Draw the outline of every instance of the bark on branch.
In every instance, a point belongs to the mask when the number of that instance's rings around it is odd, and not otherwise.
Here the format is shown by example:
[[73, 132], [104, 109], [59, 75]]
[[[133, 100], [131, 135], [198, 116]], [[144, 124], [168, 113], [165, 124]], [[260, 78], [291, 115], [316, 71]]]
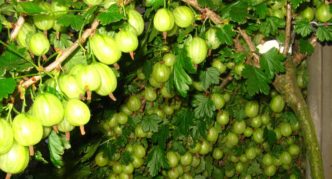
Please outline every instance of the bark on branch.
[[[60, 66], [63, 61], [69, 56], [78, 48], [80, 44], [83, 44], [94, 31], [95, 31], [99, 24], [99, 20], [95, 20], [92, 24], [90, 28], [85, 30], [82, 35], [80, 39], [76, 40], [71, 46], [64, 50], [62, 54], [53, 62], [46, 67], [44, 69], [45, 72], [49, 72], [56, 68]], [[32, 77], [29, 79], [22, 83], [22, 87], [27, 88], [41, 79], [42, 76], [41, 75], [37, 75], [37, 76]]]
[[308, 153], [308, 157], [310, 162], [310, 166], [311, 176], [314, 179], [324, 179], [324, 175], [323, 168], [321, 152], [316, 134], [316, 132], [307, 103], [304, 99], [300, 89], [297, 85], [296, 80], [296, 69], [292, 59], [288, 58], [285, 63], [286, 73], [282, 75], [277, 76], [273, 84], [278, 92], [283, 95], [286, 101], [287, 105], [291, 107], [295, 113], [299, 120], [301, 125], [301, 131], [303, 131], [304, 138], [304, 142]]
[[208, 8], [204, 8], [200, 7], [200, 6], [197, 1], [198, 0], [181, 0], [184, 2], [189, 5], [193, 7], [201, 13], [206, 15], [213, 23], [217, 24], [221, 24], [225, 23], [225, 20], [224, 20], [217, 14], [213, 11]]
[[14, 28], [11, 33], [10, 36], [10, 40], [14, 40], [17, 36], [19, 32], [25, 21], [24, 17], [21, 15], [18, 19], [14, 26]]

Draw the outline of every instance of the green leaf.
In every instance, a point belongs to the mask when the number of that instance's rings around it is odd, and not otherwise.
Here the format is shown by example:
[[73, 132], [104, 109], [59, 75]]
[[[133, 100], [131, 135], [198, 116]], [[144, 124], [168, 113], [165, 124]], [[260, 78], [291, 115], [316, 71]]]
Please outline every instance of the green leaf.
[[79, 161], [82, 162], [84, 162], [88, 160], [92, 157], [93, 157], [97, 150], [99, 146], [100, 142], [100, 140], [96, 140], [98, 141], [94, 141], [93, 143], [89, 143], [85, 148], [84, 150], [84, 154], [80, 159]]
[[149, 153], [147, 157], [147, 165], [149, 173], [152, 177], [156, 176], [162, 168], [163, 169], [168, 168], [168, 165], [165, 152], [160, 146], [154, 146]]
[[203, 71], [201, 72], [199, 77], [204, 89], [206, 90], [211, 86], [209, 85], [215, 84], [219, 84], [219, 80], [220, 72], [218, 71], [219, 70], [213, 67], [208, 68], [206, 71]]
[[0, 79], [0, 101], [4, 98], [6, 98], [13, 93], [16, 87], [16, 83], [15, 79], [11, 78], [3, 78], [5, 79]]
[[120, 7], [115, 4], [111, 6], [110, 6], [107, 12], [103, 12], [98, 15], [97, 17], [102, 25], [107, 25], [114, 22], [117, 22], [123, 19], [124, 17], [124, 16], [120, 11]]
[[164, 0], [149, 0], [149, 2], [152, 6], [154, 9], [158, 9], [160, 7], [164, 5]]
[[174, 121], [175, 130], [174, 132], [175, 134], [173, 135], [177, 136], [181, 135], [188, 136], [190, 132], [190, 127], [193, 126], [194, 122], [193, 124], [194, 115], [193, 111], [192, 111], [187, 108], [182, 108], [180, 111], [176, 112], [176, 113], [173, 118], [172, 121]]
[[263, 133], [264, 137], [264, 140], [267, 141], [270, 146], [272, 146], [277, 142], [277, 138], [276, 133], [272, 130], [270, 130], [266, 128], [264, 130], [264, 135]]
[[162, 120], [158, 115], [154, 114], [150, 115], [147, 115], [143, 117], [141, 125], [142, 125], [142, 129], [146, 132], [157, 132], [158, 130], [158, 125]]
[[211, 9], [218, 9], [218, 6], [219, 8], [222, 4], [222, 1], [218, 0], [199, 0], [197, 1], [200, 6], [203, 7], [207, 7]]
[[50, 39], [51, 43], [55, 46], [53, 47], [57, 49], [63, 50], [72, 45], [72, 42], [70, 36], [64, 33], [61, 34], [59, 38], [56, 37], [56, 33], [52, 33], [51, 35], [50, 33]]
[[290, 0], [290, 3], [293, 9], [297, 9], [302, 3], [307, 2], [306, 0]]
[[43, 157], [41, 152], [39, 151], [37, 151], [34, 156], [35, 160], [42, 162], [44, 164], [48, 164], [48, 161]]
[[133, 161], [132, 154], [128, 151], [124, 151], [126, 152], [121, 153], [120, 159], [119, 160], [121, 164], [126, 165], [127, 165]]
[[32, 14], [38, 14], [44, 12], [45, 12], [44, 9], [43, 10], [40, 6], [39, 7], [37, 3], [33, 2], [22, 2], [18, 3], [21, 8], [22, 8], [24, 13], [31, 15]]
[[285, 26], [285, 21], [282, 19], [275, 17], [268, 17], [260, 26], [260, 32], [264, 34], [266, 36], [272, 35], [276, 35], [276, 32], [277, 34], [279, 28], [284, 28]]
[[77, 50], [67, 59], [62, 67], [62, 68], [65, 72], [69, 72], [71, 68], [79, 64], [88, 64], [86, 56], [84, 54], [83, 50], [80, 48]]
[[225, 24], [227, 25], [218, 26], [217, 30], [217, 34], [216, 32], [218, 38], [222, 44], [232, 45], [233, 43], [233, 38], [236, 34], [237, 33], [233, 30], [233, 26], [229, 24]]
[[182, 141], [173, 141], [172, 143], [172, 147], [171, 149], [175, 151], [176, 151], [181, 155], [185, 154], [187, 151], [187, 150]]
[[273, 79], [275, 74], [282, 72], [286, 71], [285, 70], [283, 62], [284, 60], [284, 56], [281, 54], [279, 52], [276, 48], [273, 48], [268, 51], [268, 52], [263, 54], [261, 59], [260, 60], [261, 69], [262, 69], [267, 76], [268, 79]]
[[29, 62], [28, 60], [24, 58], [28, 54], [26, 49], [17, 47], [15, 44], [9, 44], [5, 51], [1, 54], [0, 59], [0, 75], [5, 75], [3, 74], [7, 71], [11, 71], [16, 70], [20, 72], [22, 72], [30, 70], [32, 67], [33, 69], [32, 61]]
[[208, 97], [200, 94], [198, 94], [194, 96], [194, 100], [193, 100], [192, 104], [195, 109], [194, 108], [195, 117], [200, 118], [204, 118], [209, 117], [207, 118], [212, 118], [214, 114], [215, 108], [213, 101]]
[[300, 39], [299, 42], [299, 51], [303, 54], [310, 55], [314, 52], [314, 48], [312, 44], [311, 44], [309, 40], [305, 39]]
[[270, 90], [270, 86], [269, 85], [271, 81], [262, 70], [249, 65], [246, 65], [246, 66], [242, 73], [243, 77], [246, 79], [245, 84], [249, 95], [252, 96], [261, 92], [262, 93], [266, 95], [268, 94]]
[[184, 97], [187, 96], [187, 93], [189, 89], [189, 85], [193, 84], [192, 83], [192, 80], [190, 76], [186, 73], [188, 72], [191, 73], [195, 72], [195, 70], [192, 64], [190, 59], [186, 56], [186, 52], [184, 49], [180, 49], [179, 48], [178, 53], [176, 56], [176, 61], [173, 67], [173, 72], [171, 75], [172, 78], [174, 82], [174, 84], [177, 90], [180, 94], [180, 95]]
[[63, 161], [62, 156], [64, 153], [65, 148], [64, 147], [61, 140], [60, 136], [59, 136], [53, 131], [52, 131], [49, 136], [48, 139], [48, 146], [50, 153], [50, 159], [52, 163], [55, 167], [60, 168], [63, 166]]
[[246, 1], [237, 1], [232, 5], [229, 13], [230, 17], [231, 20], [238, 23], [243, 23], [245, 22], [247, 17], [249, 16], [248, 11], [248, 5]]
[[84, 20], [82, 16], [71, 14], [66, 14], [58, 18], [57, 23], [66, 27], [70, 27], [69, 26], [73, 29], [77, 31], [80, 31], [81, 29], [85, 24], [84, 25]]
[[166, 144], [169, 134], [169, 127], [166, 125], [162, 125], [164, 126], [161, 126], [158, 132], [153, 134], [152, 137], [153, 142], [157, 144], [161, 147], [161, 148], [166, 149]]
[[318, 28], [316, 34], [319, 41], [323, 42], [324, 41], [332, 41], [332, 27], [330, 26], [321, 26], [319, 27]]
[[300, 36], [305, 37], [311, 34], [313, 30], [312, 27], [308, 21], [304, 20], [298, 20], [300, 21], [295, 21], [295, 25], [294, 29], [296, 33], [302, 35]]
[[266, 17], [268, 14], [268, 5], [267, 7], [266, 3], [262, 3], [254, 7], [255, 11], [254, 11], [256, 15], [257, 16], [261, 19], [267, 18]]

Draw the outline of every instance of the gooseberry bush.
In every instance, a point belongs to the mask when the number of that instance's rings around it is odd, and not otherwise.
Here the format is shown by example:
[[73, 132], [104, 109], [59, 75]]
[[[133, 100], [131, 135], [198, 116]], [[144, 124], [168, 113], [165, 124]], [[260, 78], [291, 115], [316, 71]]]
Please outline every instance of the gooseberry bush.
[[[234, 1], [176, 0], [146, 0], [142, 1], [126, 0], [51, 0], [47, 1], [0, 1], [0, 44], [0, 169], [7, 178], [19, 176], [70, 178], [243, 178], [304, 178], [309, 169], [313, 179], [324, 179], [321, 153], [312, 120], [305, 100], [308, 81], [307, 72], [307, 57], [312, 54], [317, 43], [325, 43], [332, 40], [331, 9], [329, 1], [311, 0], [238, 0]], [[305, 167], [308, 160], [311, 167]]]

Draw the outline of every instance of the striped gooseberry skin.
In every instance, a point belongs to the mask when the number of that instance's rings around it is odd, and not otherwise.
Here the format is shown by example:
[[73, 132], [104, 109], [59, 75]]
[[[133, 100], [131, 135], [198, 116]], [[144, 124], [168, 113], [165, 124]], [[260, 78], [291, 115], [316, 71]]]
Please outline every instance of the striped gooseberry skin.
[[203, 62], [206, 59], [208, 50], [207, 45], [204, 39], [203, 39], [199, 37], [194, 37], [189, 41], [187, 42], [186, 47], [188, 57], [190, 58], [193, 64], [199, 64]]
[[93, 53], [97, 58], [100, 62], [110, 65], [116, 63], [121, 57], [121, 52], [117, 45], [116, 41], [111, 37], [106, 35], [95, 34], [89, 39], [90, 49], [91, 47]]
[[142, 34], [144, 30], [144, 21], [142, 16], [139, 12], [134, 9], [131, 9], [127, 11], [128, 18], [128, 22], [136, 31], [136, 35], [138, 36]]
[[96, 88], [96, 93], [102, 96], [104, 96], [108, 95], [114, 91], [116, 91], [115, 90], [117, 86], [117, 79], [115, 74], [112, 69], [108, 66], [102, 63], [95, 63], [91, 64], [98, 72], [100, 76], [101, 80], [101, 84], [99, 88], [97, 90]]
[[205, 33], [205, 36], [206, 42], [209, 48], [212, 49], [216, 49], [220, 47], [221, 43], [217, 36], [217, 29], [212, 27], [213, 28], [209, 28]]
[[81, 126], [87, 124], [89, 121], [91, 116], [89, 107], [83, 102], [77, 99], [69, 99], [65, 104], [65, 118], [69, 123], [70, 124], [74, 126]]
[[29, 153], [28, 148], [16, 143], [14, 143], [8, 152], [2, 155], [0, 155], [0, 169], [7, 173], [12, 174], [20, 173], [21, 172], [28, 166], [29, 160]]
[[13, 131], [11, 125], [5, 120], [1, 118], [0, 119], [0, 155], [8, 152], [13, 144], [14, 140]]
[[42, 33], [39, 32], [32, 35], [29, 40], [28, 47], [29, 49], [34, 55], [39, 56], [45, 55], [49, 50], [50, 46], [49, 39], [48, 41], [47, 37]]
[[52, 126], [57, 124], [62, 121], [64, 115], [64, 111], [63, 106], [60, 100], [54, 95], [50, 93], [45, 93], [41, 94], [36, 97], [32, 106], [32, 115], [41, 121], [43, 126]]
[[172, 29], [175, 23], [174, 21], [174, 17], [173, 13], [169, 10], [165, 8], [160, 8], [156, 13], [153, 20], [154, 26], [158, 31], [164, 32], [168, 31]]
[[60, 90], [69, 98], [75, 98], [79, 99], [80, 97], [84, 95], [84, 91], [79, 85], [74, 75], [68, 74], [67, 74], [60, 76], [60, 77], [58, 81]]
[[138, 45], [138, 40], [137, 36], [133, 32], [126, 30], [120, 30], [115, 36], [115, 40], [117, 45], [121, 51], [126, 53], [135, 51], [137, 49]]
[[25, 146], [31, 146], [36, 144], [39, 143], [43, 136], [43, 127], [41, 121], [33, 116], [26, 114], [22, 113], [17, 115], [14, 119], [12, 123], [12, 126], [14, 134], [15, 141], [19, 144]]
[[186, 6], [177, 6], [173, 11], [174, 18], [175, 20], [175, 24], [179, 26], [180, 27], [185, 28], [190, 26], [194, 23], [195, 19], [193, 11], [188, 7]]

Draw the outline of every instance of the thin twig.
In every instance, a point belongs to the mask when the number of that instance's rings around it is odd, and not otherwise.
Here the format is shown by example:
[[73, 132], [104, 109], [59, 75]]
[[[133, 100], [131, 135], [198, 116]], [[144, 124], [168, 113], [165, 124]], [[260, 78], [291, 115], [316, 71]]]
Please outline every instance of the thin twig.
[[14, 28], [11, 33], [10, 35], [10, 39], [13, 40], [16, 38], [19, 32], [25, 21], [24, 17], [23, 16], [19, 16], [19, 17], [16, 23], [15, 24]]
[[206, 15], [205, 16], [209, 18], [213, 23], [218, 24], [222, 24], [226, 22], [225, 20], [224, 20], [217, 14], [213, 11], [208, 8], [204, 8], [200, 7], [200, 5], [198, 4], [197, 0], [181, 0], [184, 2], [189, 5], [193, 7], [201, 13]]
[[226, 87], [229, 82], [233, 80], [233, 78], [230, 72], [222, 82], [220, 85], [221, 90], [222, 89]]
[[251, 53], [254, 58], [254, 64], [255, 66], [259, 66], [259, 55], [257, 55], [255, 51], [256, 51], [256, 48], [250, 37], [246, 32], [247, 31], [243, 30], [239, 27], [237, 28], [240, 34], [245, 41], [248, 46]]
[[[99, 22], [100, 21], [96, 20], [92, 23], [91, 28], [85, 30], [82, 35], [80, 39], [76, 40], [71, 46], [64, 50], [62, 54], [53, 62], [46, 67], [44, 69], [45, 72], [49, 72], [61, 65], [62, 62], [76, 50], [79, 46], [79, 45], [84, 43], [91, 34], [95, 31], [99, 24]], [[30, 78], [21, 85], [26, 88], [35, 83], [41, 79], [41, 75], [38, 75]]]
[[284, 46], [283, 54], [286, 55], [288, 54], [290, 46], [291, 34], [292, 18], [291, 9], [291, 5], [289, 4], [287, 4], [287, 10], [286, 27], [285, 32], [286, 34]]

